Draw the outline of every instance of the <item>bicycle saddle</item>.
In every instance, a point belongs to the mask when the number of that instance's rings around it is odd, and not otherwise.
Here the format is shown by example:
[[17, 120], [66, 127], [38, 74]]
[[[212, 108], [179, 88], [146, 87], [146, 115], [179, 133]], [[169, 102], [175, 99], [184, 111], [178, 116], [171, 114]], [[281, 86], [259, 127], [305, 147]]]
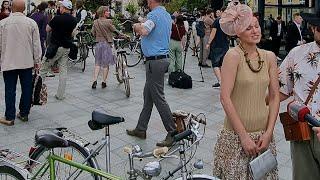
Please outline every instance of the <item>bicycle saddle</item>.
[[91, 119], [88, 123], [89, 127], [93, 130], [96, 130], [101, 129], [106, 126], [116, 124], [123, 122], [124, 122], [124, 118], [122, 117], [117, 117], [105, 114], [106, 113], [96, 110], [95, 109], [92, 113], [92, 121]]
[[56, 129], [44, 129], [36, 132], [35, 139], [36, 144], [42, 145], [43, 146], [47, 148], [65, 147], [68, 147], [68, 141], [61, 137], [63, 136], [62, 132]]

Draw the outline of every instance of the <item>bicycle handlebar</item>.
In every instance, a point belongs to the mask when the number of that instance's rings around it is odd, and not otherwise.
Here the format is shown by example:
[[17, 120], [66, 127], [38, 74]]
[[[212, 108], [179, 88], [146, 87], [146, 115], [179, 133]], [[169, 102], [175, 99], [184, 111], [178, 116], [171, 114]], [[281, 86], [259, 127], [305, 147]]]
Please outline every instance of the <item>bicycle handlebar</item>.
[[178, 134], [173, 137], [174, 141], [178, 142], [179, 141], [191, 135], [192, 133], [193, 132], [189, 129], [187, 130], [186, 130], [183, 132]]

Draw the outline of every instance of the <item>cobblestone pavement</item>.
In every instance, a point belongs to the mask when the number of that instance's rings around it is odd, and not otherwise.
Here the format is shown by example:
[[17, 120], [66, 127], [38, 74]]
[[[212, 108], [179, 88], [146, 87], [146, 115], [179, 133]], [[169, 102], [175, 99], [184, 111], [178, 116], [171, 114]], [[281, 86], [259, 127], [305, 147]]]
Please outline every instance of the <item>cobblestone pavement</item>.
[[[97, 108], [104, 109], [108, 114], [122, 116], [127, 120], [123, 123], [111, 127], [111, 140], [112, 172], [125, 178], [125, 169], [128, 169], [127, 156], [123, 151], [124, 147], [131, 144], [137, 144], [141, 146], [144, 151], [151, 151], [155, 146], [156, 142], [162, 140], [166, 134], [159, 115], [156, 108], [153, 109], [146, 140], [140, 140], [126, 135], [125, 128], [134, 128], [143, 105], [142, 91], [144, 86], [145, 76], [144, 67], [142, 63], [135, 67], [129, 69], [130, 76], [135, 78], [130, 81], [132, 95], [127, 99], [124, 92], [124, 86], [117, 83], [114, 73], [114, 67], [111, 67], [106, 89], [101, 89], [101, 81], [98, 81], [98, 85], [96, 90], [91, 90], [91, 82], [94, 59], [91, 53], [88, 59], [88, 63], [87, 70], [83, 73], [78, 65], [70, 67], [66, 93], [66, 98], [62, 101], [57, 101], [54, 97], [57, 89], [58, 81], [58, 77], [48, 78], [46, 82], [49, 96], [48, 103], [44, 106], [39, 106], [33, 107], [29, 118], [29, 122], [24, 123], [16, 119], [15, 126], [11, 127], [0, 126], [0, 148], [10, 148], [22, 153], [27, 154], [29, 148], [34, 143], [33, 138], [36, 131], [43, 128], [54, 127], [66, 127], [79, 134], [91, 142], [103, 137], [103, 130], [92, 132], [87, 125], [88, 120], [90, 120], [92, 110]], [[166, 82], [165, 89], [166, 98], [172, 110], [176, 110], [180, 109], [194, 113], [205, 113], [208, 123], [206, 130], [205, 138], [201, 142], [194, 160], [201, 159], [205, 162], [204, 169], [196, 171], [204, 173], [212, 174], [212, 167], [211, 163], [213, 158], [212, 150], [217, 138], [217, 134], [222, 126], [224, 115], [222, 107], [219, 100], [219, 89], [213, 89], [212, 84], [216, 81], [212, 73], [212, 69], [208, 68], [202, 69], [205, 82], [197, 82], [201, 80], [200, 70], [194, 57], [188, 54], [185, 72], [193, 77], [193, 89], [185, 90], [171, 88]], [[282, 126], [278, 120], [274, 133], [278, 151], [278, 165], [280, 178], [284, 180], [291, 179], [291, 161], [290, 156], [289, 143], [285, 141]], [[178, 160], [170, 159], [162, 162], [162, 176], [178, 164]], [[4, 84], [1, 75], [0, 92], [0, 107], [1, 113], [4, 113]], [[102, 168], [105, 166], [104, 153], [97, 158]], [[20, 85], [18, 85], [17, 102], [20, 95]], [[168, 75], [164, 76], [167, 80]]]

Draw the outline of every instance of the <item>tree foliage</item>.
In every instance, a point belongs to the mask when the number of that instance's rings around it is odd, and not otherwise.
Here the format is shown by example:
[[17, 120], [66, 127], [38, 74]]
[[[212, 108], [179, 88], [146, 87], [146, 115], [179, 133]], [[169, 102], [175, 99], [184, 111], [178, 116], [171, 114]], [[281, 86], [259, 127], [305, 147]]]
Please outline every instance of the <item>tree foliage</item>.
[[208, 0], [172, 0], [169, 2], [165, 3], [165, 6], [168, 12], [172, 13], [181, 9], [182, 8], [186, 8], [189, 12], [194, 10], [196, 8], [198, 9], [207, 7], [209, 5]]

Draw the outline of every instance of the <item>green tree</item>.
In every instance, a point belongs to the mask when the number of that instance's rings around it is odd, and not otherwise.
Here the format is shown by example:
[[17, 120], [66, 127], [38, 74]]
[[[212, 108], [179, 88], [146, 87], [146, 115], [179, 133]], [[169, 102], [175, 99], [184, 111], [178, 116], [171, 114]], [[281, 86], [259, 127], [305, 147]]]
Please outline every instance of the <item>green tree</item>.
[[135, 15], [138, 10], [139, 7], [133, 2], [132, 1], [128, 1], [130, 2], [126, 5], [125, 10], [129, 12], [132, 18], [134, 15]]

